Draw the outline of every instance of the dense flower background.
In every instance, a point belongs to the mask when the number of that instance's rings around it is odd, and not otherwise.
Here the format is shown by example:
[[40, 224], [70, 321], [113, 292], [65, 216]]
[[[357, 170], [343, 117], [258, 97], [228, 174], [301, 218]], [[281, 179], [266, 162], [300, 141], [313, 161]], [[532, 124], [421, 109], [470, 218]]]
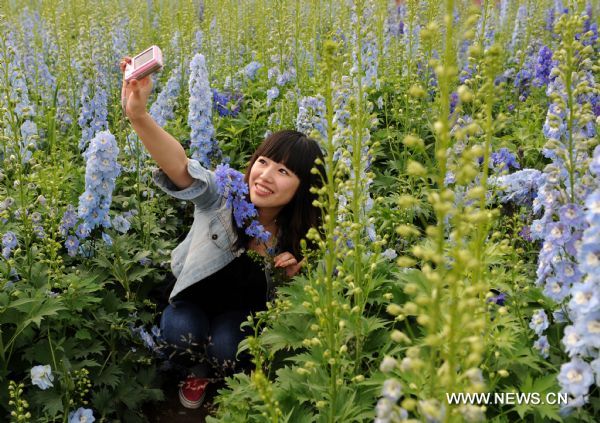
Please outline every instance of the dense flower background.
[[[154, 90], [147, 110], [155, 120], [181, 142], [188, 154], [214, 173], [236, 221], [249, 235], [267, 239], [269, 235], [258, 223], [240, 171], [264, 136], [277, 129], [296, 128], [315, 138], [323, 149], [328, 176], [315, 204], [324, 211], [323, 226], [306, 235], [317, 250], [308, 253], [306, 270], [291, 281], [276, 279], [277, 294], [267, 311], [248, 318], [249, 337], [239, 347], [252, 356], [254, 371], [231, 375], [215, 400], [211, 421], [331, 422], [348, 421], [594, 421], [600, 413], [600, 173], [599, 5], [594, 1], [354, 0], [324, 1], [244, 0], [110, 0], [95, 2], [3, 1], [0, 16], [0, 407], [1, 421], [147, 421], [149, 408], [164, 401], [163, 387], [173, 382], [171, 357], [156, 326], [170, 272], [170, 252], [190, 229], [194, 209], [157, 191], [151, 176], [155, 164], [121, 112], [119, 58], [159, 44], [165, 57], [165, 68], [153, 76]], [[568, 402], [449, 403], [447, 393], [561, 394]]]

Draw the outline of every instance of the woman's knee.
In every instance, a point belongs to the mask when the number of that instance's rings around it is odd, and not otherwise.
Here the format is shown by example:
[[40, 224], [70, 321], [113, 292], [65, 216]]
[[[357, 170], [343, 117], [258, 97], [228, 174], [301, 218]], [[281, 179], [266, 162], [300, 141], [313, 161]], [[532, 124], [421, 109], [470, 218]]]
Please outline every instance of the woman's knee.
[[229, 312], [215, 317], [211, 322], [211, 333], [210, 342], [208, 346], [209, 355], [222, 363], [226, 361], [235, 361], [238, 345], [243, 339], [245, 335], [240, 328], [241, 323], [245, 321], [248, 313], [242, 312]]
[[204, 311], [195, 304], [183, 301], [178, 301], [167, 306], [164, 310], [162, 314], [160, 323], [162, 336], [167, 343], [184, 348], [196, 346], [205, 342], [208, 337], [209, 331], [209, 324], [208, 319]]

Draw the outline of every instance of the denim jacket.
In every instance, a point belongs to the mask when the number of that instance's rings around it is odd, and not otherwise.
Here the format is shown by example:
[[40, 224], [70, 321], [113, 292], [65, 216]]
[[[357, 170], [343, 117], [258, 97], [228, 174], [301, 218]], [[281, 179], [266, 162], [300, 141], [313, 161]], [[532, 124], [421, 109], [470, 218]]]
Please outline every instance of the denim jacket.
[[[164, 192], [177, 199], [193, 201], [194, 207], [194, 217], [192, 227], [184, 240], [171, 252], [171, 269], [177, 280], [169, 298], [169, 302], [179, 293], [190, 286], [223, 268], [245, 250], [234, 248], [237, 237], [232, 211], [226, 204], [226, 195], [219, 194], [214, 173], [202, 167], [197, 160], [189, 159], [188, 164], [188, 171], [194, 181], [189, 187], [180, 190], [160, 168], [153, 171], [153, 180]], [[270, 278], [267, 276], [268, 284]]]

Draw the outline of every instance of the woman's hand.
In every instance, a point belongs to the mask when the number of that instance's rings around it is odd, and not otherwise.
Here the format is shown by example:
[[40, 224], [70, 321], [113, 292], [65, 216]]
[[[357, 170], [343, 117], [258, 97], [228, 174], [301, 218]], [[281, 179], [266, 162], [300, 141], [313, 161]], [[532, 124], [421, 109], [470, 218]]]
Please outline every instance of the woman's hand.
[[301, 267], [304, 264], [305, 260], [304, 258], [300, 263], [290, 252], [284, 252], [274, 257], [274, 267], [276, 268], [280, 267], [285, 269], [286, 275], [290, 278], [294, 276], [299, 272]]
[[131, 63], [132, 59], [129, 57], [124, 57], [120, 62], [119, 66], [123, 75], [123, 79], [121, 97], [121, 101], [123, 109], [126, 115], [131, 121], [142, 117], [145, 115], [147, 102], [152, 89], [152, 81], [149, 75], [139, 80], [130, 80], [129, 83], [125, 81], [124, 74], [126, 65]]

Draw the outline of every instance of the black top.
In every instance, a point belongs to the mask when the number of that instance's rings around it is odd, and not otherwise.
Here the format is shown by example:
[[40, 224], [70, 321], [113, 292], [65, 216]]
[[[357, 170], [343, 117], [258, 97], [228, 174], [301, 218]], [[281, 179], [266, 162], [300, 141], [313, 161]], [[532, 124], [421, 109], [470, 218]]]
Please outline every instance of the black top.
[[187, 288], [177, 295], [177, 299], [183, 299], [197, 304], [209, 315], [216, 315], [227, 311], [240, 310], [250, 313], [266, 309], [267, 295], [267, 283], [263, 264], [256, 261], [245, 252], [223, 268], [211, 275]]

